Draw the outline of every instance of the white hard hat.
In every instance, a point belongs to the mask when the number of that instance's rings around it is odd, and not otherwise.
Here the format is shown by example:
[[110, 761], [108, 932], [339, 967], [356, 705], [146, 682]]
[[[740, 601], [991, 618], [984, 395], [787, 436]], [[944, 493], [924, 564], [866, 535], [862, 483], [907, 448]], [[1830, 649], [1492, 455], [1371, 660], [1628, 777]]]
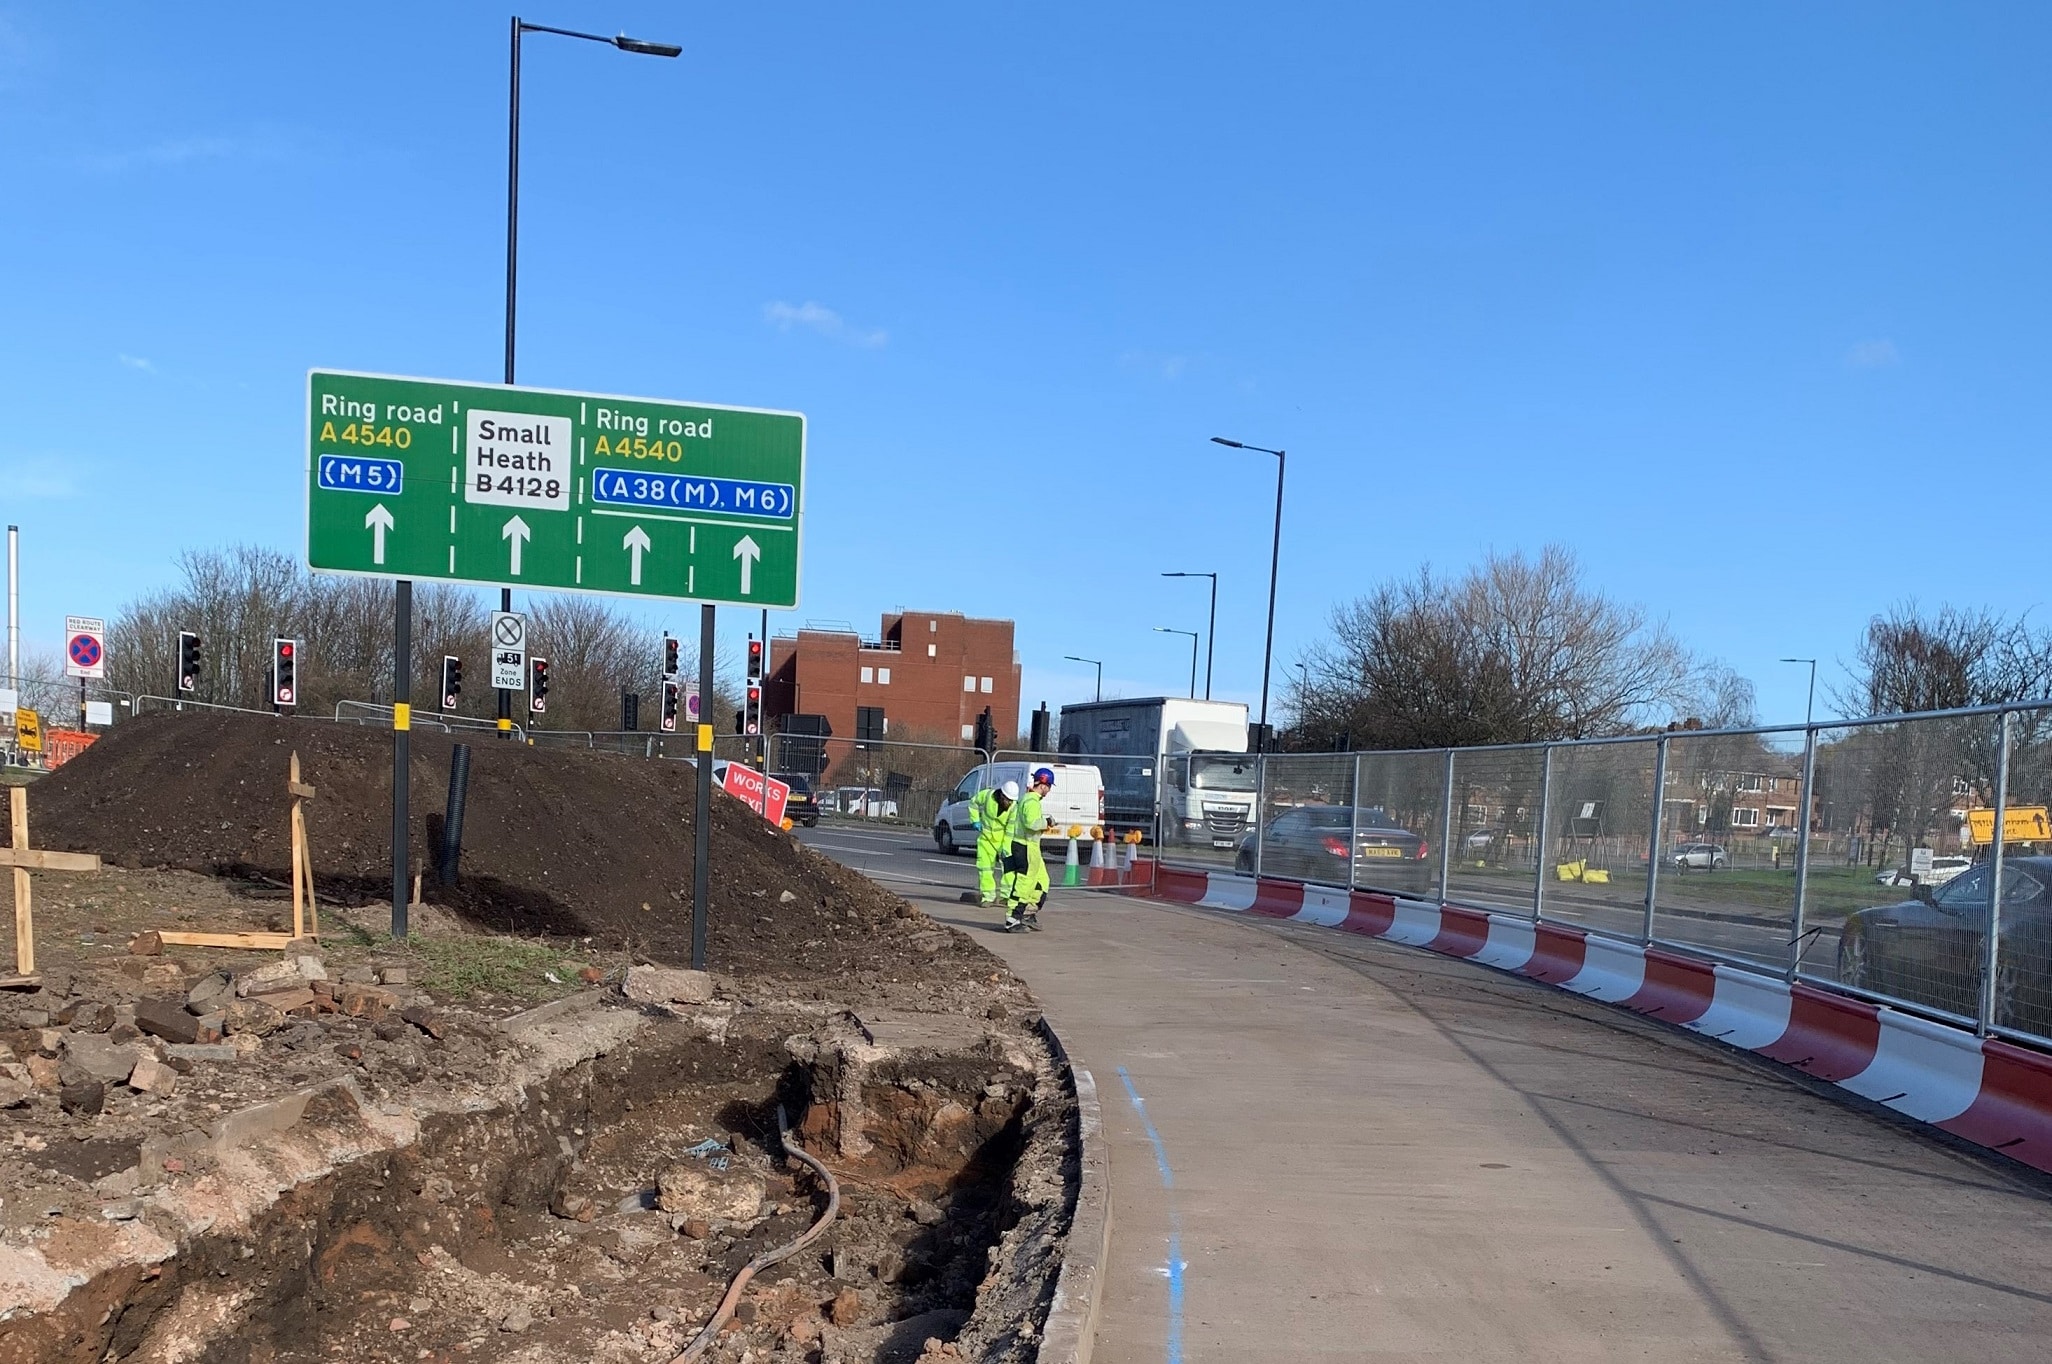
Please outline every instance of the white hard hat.
[[1017, 801], [1020, 797], [1020, 787], [1016, 781], [1006, 780], [1000, 787], [1001, 794], [1008, 800]]

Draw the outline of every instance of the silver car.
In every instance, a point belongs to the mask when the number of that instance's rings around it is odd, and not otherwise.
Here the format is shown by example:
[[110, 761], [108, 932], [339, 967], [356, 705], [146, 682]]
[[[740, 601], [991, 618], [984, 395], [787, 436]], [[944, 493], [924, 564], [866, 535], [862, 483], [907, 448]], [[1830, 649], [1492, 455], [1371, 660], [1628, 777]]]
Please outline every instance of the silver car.
[[1673, 853], [1672, 862], [1676, 869], [1684, 871], [1693, 869], [1702, 870], [1714, 870], [1728, 867], [1729, 859], [1727, 851], [1723, 846], [1709, 843], [1692, 843], [1678, 847]]

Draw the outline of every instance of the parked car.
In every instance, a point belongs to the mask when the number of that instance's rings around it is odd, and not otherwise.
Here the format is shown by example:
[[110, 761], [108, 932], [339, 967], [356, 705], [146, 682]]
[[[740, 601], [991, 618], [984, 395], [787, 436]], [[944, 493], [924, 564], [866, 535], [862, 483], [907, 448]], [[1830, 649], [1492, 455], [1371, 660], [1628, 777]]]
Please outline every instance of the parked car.
[[1100, 770], [1093, 765], [1051, 762], [1004, 762], [979, 765], [966, 774], [945, 800], [935, 818], [933, 833], [937, 848], [944, 854], [973, 850], [977, 836], [970, 826], [969, 804], [976, 792], [1012, 781], [1025, 790], [1031, 770], [1047, 766], [1055, 773], [1054, 785], [1042, 803], [1043, 813], [1055, 827], [1043, 835], [1043, 844], [1053, 842], [1066, 843], [1068, 828], [1081, 827], [1085, 843], [1104, 819], [1104, 787]]
[[1241, 840], [1236, 856], [1236, 870], [1250, 873], [1258, 870], [1265, 875], [1346, 885], [1351, 835], [1355, 886], [1412, 893], [1429, 889], [1436, 871], [1427, 864], [1429, 849], [1426, 839], [1400, 827], [1380, 808], [1362, 807], [1357, 814], [1351, 806], [1322, 804], [1292, 807], [1273, 818], [1258, 835], [1252, 831]]
[[830, 793], [831, 808], [839, 813], [868, 818], [896, 818], [899, 812], [898, 803], [877, 788], [841, 787]]
[[1713, 870], [1729, 867], [1729, 857], [1726, 849], [1721, 845], [1706, 843], [1692, 843], [1677, 847], [1672, 855], [1672, 863], [1677, 870], [1685, 871], [1690, 869]]
[[[1922, 883], [1935, 886], [1945, 884], [1972, 867], [1972, 858], [1958, 855], [1933, 856], [1929, 874], [1922, 879]], [[1885, 869], [1875, 876], [1878, 885], [1907, 888], [1918, 884], [1918, 878], [1914, 877], [1907, 867]]]
[[[1837, 964], [1839, 982], [1907, 1002], [1970, 1017], [1978, 1015], [1990, 908], [1991, 862], [1974, 865], [1937, 888], [1918, 887], [1910, 900], [1858, 910], [1848, 916], [1840, 934]], [[2044, 1035], [2052, 1034], [2052, 856], [2019, 856], [2004, 859], [1994, 1023]]]
[[810, 777], [803, 773], [781, 772], [771, 774], [790, 787], [786, 805], [786, 816], [795, 823], [807, 827], [816, 827], [820, 817], [820, 804], [813, 790]]

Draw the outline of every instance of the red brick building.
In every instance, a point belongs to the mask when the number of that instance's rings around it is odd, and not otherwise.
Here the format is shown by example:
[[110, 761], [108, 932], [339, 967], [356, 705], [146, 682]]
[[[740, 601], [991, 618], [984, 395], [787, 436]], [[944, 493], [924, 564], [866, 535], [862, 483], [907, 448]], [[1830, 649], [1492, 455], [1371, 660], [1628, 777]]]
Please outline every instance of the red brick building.
[[794, 714], [826, 715], [835, 738], [858, 738], [858, 710], [866, 708], [888, 737], [953, 742], [969, 742], [978, 716], [988, 706], [999, 741], [1010, 744], [1019, 733], [1021, 670], [1013, 645], [1013, 621], [968, 618], [955, 613], [910, 612], [882, 616], [879, 637], [868, 641], [851, 632], [807, 628], [771, 640], [765, 667], [764, 712], [770, 732], [782, 730], [782, 717]]

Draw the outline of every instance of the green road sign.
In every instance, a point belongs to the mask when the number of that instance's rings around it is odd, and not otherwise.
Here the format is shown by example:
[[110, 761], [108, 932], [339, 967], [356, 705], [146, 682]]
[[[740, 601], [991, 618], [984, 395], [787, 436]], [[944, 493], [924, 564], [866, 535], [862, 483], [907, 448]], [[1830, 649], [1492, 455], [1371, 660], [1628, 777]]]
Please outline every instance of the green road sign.
[[801, 414], [530, 388], [314, 370], [308, 376], [308, 563], [320, 571], [790, 608], [798, 603], [805, 421]]

